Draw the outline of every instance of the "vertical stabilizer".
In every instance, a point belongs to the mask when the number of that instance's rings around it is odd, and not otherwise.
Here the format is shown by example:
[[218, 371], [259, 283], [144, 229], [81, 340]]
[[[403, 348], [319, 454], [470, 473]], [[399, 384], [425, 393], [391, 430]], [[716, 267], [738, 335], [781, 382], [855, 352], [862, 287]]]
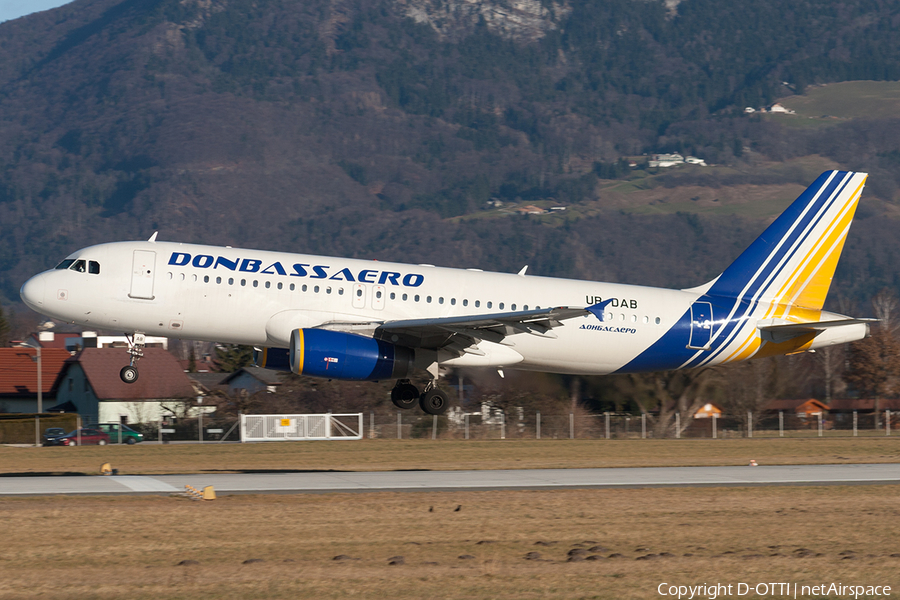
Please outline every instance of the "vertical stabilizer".
[[843, 171], [830, 171], [823, 174], [794, 201], [786, 211], [763, 232], [744, 253], [740, 255], [710, 287], [708, 295], [733, 298], [752, 303], [768, 303], [783, 307], [780, 314], [771, 316], [786, 318], [789, 312], [809, 319], [823, 307], [867, 174]]

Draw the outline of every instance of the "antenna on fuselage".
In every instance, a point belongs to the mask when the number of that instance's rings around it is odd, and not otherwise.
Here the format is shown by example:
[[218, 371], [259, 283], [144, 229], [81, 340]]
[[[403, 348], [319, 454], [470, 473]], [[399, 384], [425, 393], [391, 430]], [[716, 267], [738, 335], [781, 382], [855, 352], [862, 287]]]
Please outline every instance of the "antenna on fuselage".
[[519, 276], [523, 276], [524, 277], [528, 268], [528, 265], [525, 265], [518, 273]]
[[155, 231], [149, 239], [148, 241], [152, 243], [155, 243], [157, 238], [158, 232], [159, 231]]

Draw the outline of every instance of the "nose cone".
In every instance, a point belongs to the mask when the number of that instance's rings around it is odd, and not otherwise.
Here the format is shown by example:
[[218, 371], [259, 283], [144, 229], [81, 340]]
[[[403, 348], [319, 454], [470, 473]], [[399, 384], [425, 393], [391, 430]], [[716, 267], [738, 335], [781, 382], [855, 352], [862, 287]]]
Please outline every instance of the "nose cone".
[[20, 290], [20, 296], [24, 303], [30, 308], [38, 312], [42, 311], [44, 303], [45, 285], [44, 275], [40, 274], [31, 278], [23, 284]]

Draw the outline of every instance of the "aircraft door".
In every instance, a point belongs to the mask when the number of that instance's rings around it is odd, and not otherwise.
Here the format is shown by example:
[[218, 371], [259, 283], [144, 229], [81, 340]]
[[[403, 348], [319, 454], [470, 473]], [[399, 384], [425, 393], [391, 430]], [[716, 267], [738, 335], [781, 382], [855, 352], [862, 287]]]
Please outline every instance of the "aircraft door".
[[154, 299], [155, 255], [155, 251], [135, 250], [133, 254], [133, 264], [131, 286], [129, 297], [133, 298], [150, 299]]
[[691, 307], [691, 330], [690, 339], [688, 347], [695, 349], [708, 349], [711, 342], [712, 332], [712, 314], [711, 303], [707, 302], [695, 302]]
[[360, 309], [365, 308], [366, 298], [366, 294], [365, 285], [357, 283], [353, 285], [352, 292], [352, 307]]
[[385, 286], [381, 285], [373, 285], [372, 307], [377, 310], [381, 310], [384, 309], [385, 303]]

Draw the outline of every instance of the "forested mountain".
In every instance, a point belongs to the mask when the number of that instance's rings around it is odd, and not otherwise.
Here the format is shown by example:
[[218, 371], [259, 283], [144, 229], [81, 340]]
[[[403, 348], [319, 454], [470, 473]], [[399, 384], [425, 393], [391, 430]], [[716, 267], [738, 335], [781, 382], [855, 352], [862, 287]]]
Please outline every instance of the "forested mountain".
[[[0, 293], [10, 302], [26, 277], [90, 242], [149, 237], [158, 228], [160, 238], [507, 270], [530, 264], [532, 273], [687, 287], [711, 278], [759, 232], [771, 213], [742, 218], [675, 212], [645, 215], [606, 203], [602, 179], [632, 176], [620, 159], [669, 150], [694, 154], [728, 169], [652, 178], [663, 189], [771, 186], [779, 194], [807, 185], [816, 174], [808, 168], [769, 170], [765, 166], [818, 154], [820, 163], [872, 172], [860, 217], [850, 236], [838, 279], [847, 296], [862, 299], [886, 285], [900, 289], [894, 204], [900, 179], [900, 119], [854, 120], [819, 128], [790, 128], [742, 112], [745, 106], [761, 106], [814, 84], [855, 79], [900, 80], [900, 4], [884, 0], [719, 1], [539, 0], [78, 0], [61, 8], [0, 24]], [[477, 218], [489, 199], [593, 206], [560, 221], [527, 217]]]

